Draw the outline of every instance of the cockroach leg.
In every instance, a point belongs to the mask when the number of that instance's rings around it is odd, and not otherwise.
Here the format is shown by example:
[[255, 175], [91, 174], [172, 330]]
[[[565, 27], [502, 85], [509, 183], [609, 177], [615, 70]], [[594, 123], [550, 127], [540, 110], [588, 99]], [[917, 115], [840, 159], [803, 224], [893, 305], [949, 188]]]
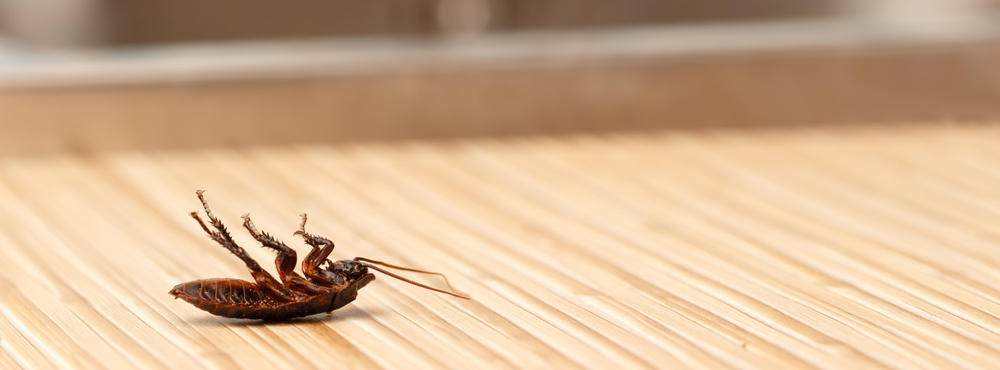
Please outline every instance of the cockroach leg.
[[292, 235], [301, 235], [306, 243], [313, 247], [313, 251], [303, 260], [303, 269], [308, 275], [310, 270], [316, 270], [329, 256], [335, 246], [333, 242], [323, 237], [310, 234], [306, 232], [304, 228], [307, 220], [307, 215], [303, 212], [300, 225], [300, 229]]
[[299, 214], [302, 218], [300, 224], [299, 230], [295, 231], [292, 235], [300, 235], [304, 237], [306, 243], [310, 245], [312, 248], [310, 252], [304, 259], [303, 264], [303, 268], [306, 268], [305, 265], [308, 261], [312, 260], [315, 255], [321, 250], [320, 246], [312, 241], [312, 239], [305, 237], [306, 233], [304, 228], [307, 221], [307, 216], [305, 213]]
[[300, 214], [301, 218], [299, 230], [295, 233], [292, 234], [294, 235], [305, 234], [305, 230], [304, 228], [307, 222], [307, 215], [306, 213], [302, 213], [303, 214]]
[[276, 262], [275, 260], [276, 267], [283, 280], [287, 282], [286, 276], [290, 274], [294, 274], [294, 270], [297, 263], [297, 255], [295, 251], [283, 243], [273, 238], [265, 232], [260, 232], [255, 226], [249, 216], [249, 212], [240, 217], [242, 217], [244, 221], [243, 225], [258, 242], [262, 243], [263, 247], [271, 249], [277, 252]]
[[280, 302], [289, 302], [297, 299], [297, 294], [286, 287], [277, 280], [261, 267], [253, 258], [248, 255], [244, 249], [236, 244], [220, 220], [213, 215], [208, 204], [203, 195], [204, 191], [200, 189], [197, 194], [203, 205], [206, 213], [213, 226], [217, 231], [211, 231], [200, 218], [196, 212], [192, 212], [191, 215], [209, 235], [210, 238], [221, 245], [243, 261], [254, 278], [257, 284], [263, 292]]
[[262, 246], [277, 251], [277, 256], [275, 262], [276, 268], [283, 283], [290, 289], [312, 295], [326, 293], [328, 289], [315, 285], [303, 278], [294, 271], [297, 261], [297, 255], [295, 251], [282, 242], [277, 240], [265, 232], [259, 231], [255, 226], [248, 213], [241, 216], [244, 220], [243, 226], [249, 231], [252, 237], [262, 244]]
[[303, 237], [304, 241], [312, 247], [312, 251], [306, 256], [302, 263], [302, 269], [304, 274], [314, 282], [323, 285], [337, 288], [347, 283], [340, 275], [334, 274], [327, 270], [321, 268], [322, 263], [326, 261], [335, 246], [333, 242], [323, 237], [307, 233], [304, 228], [307, 220], [307, 214], [301, 214], [302, 219], [299, 230], [292, 235], [298, 235]]

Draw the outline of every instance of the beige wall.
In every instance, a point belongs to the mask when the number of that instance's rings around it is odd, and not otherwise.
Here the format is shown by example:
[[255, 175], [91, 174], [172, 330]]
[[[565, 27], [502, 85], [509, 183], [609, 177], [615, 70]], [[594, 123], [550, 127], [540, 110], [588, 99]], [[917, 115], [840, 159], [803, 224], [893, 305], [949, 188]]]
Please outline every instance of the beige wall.
[[239, 145], [452, 137], [733, 126], [769, 126], [1000, 119], [1000, 43], [971, 45], [891, 47], [644, 59], [625, 61], [607, 60], [553, 68], [540, 68], [400, 73], [266, 81], [227, 82], [0, 91], [0, 120], [4, 127], [0, 148], [5, 153], [69, 151], [88, 152], [112, 149], [165, 148], [226, 144]]

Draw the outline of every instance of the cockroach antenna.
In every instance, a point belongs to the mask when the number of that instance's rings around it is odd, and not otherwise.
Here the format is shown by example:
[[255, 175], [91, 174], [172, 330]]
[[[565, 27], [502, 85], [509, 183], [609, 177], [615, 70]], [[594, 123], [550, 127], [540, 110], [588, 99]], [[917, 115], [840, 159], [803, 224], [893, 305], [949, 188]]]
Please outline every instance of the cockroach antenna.
[[[440, 273], [416, 269], [393, 265], [383, 262], [360, 257], [353, 259], [366, 267], [380, 272], [397, 279], [423, 288], [442, 293], [469, 300], [471, 298], [467, 295], [458, 292], [453, 288], [444, 275]], [[378, 264], [387, 267], [402, 270], [420, 273], [437, 275], [443, 278], [450, 291], [447, 291], [435, 288], [416, 282], [388, 271], [373, 264]]]

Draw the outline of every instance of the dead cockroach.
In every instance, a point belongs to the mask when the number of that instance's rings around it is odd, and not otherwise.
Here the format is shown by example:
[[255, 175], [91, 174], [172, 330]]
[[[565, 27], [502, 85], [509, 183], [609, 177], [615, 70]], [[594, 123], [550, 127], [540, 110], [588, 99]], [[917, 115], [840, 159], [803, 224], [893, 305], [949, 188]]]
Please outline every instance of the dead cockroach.
[[247, 214], [243, 215], [243, 225], [258, 242], [277, 252], [276, 265], [281, 281], [277, 280], [248, 255], [244, 249], [236, 244], [221, 221], [213, 215], [203, 195], [204, 190], [198, 190], [197, 194], [215, 231], [210, 230], [195, 211], [190, 214], [211, 238], [243, 261], [254, 278], [254, 282], [224, 278], [197, 280], [177, 285], [169, 293], [176, 298], [180, 298], [214, 315], [233, 318], [273, 320], [282, 320], [333, 311], [355, 300], [359, 290], [376, 278], [367, 269], [374, 270], [417, 286], [465, 299], [469, 298], [454, 291], [445, 279], [451, 291], [441, 290], [418, 283], [389, 272], [376, 265], [414, 272], [440, 275], [444, 278], [442, 274], [397, 266], [361, 257], [350, 260], [331, 262], [328, 258], [335, 245], [326, 238], [306, 233], [304, 228], [307, 218], [303, 213], [299, 230], [292, 234], [301, 236], [312, 249], [301, 264], [305, 278], [294, 271], [297, 259], [295, 251], [266, 233], [258, 231]]

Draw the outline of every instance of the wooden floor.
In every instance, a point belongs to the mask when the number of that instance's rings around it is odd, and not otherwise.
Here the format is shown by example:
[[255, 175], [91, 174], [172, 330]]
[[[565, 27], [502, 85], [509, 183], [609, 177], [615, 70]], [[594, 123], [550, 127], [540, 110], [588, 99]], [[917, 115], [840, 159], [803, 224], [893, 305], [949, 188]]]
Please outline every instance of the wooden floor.
[[[995, 368], [1000, 361], [1000, 197], [1000, 125], [913, 125], [821, 129], [683, 132], [405, 143], [117, 153], [88, 156], [4, 157], [0, 165], [0, 368], [457, 368], [834, 368]], [[194, 190], [203, 188], [214, 211], [233, 231], [238, 242], [272, 272], [272, 252], [259, 248], [240, 226], [240, 215], [249, 211], [257, 226], [304, 252], [309, 249], [292, 235], [303, 211], [310, 215], [308, 228], [337, 242], [336, 259], [362, 256], [445, 273], [456, 288], [473, 296], [470, 302], [420, 289], [384, 276], [361, 291], [358, 300], [341, 310], [281, 324], [216, 318], [166, 294], [173, 285], [190, 280], [219, 277], [251, 278], [240, 261], [207, 238], [187, 213], [200, 209]]]

